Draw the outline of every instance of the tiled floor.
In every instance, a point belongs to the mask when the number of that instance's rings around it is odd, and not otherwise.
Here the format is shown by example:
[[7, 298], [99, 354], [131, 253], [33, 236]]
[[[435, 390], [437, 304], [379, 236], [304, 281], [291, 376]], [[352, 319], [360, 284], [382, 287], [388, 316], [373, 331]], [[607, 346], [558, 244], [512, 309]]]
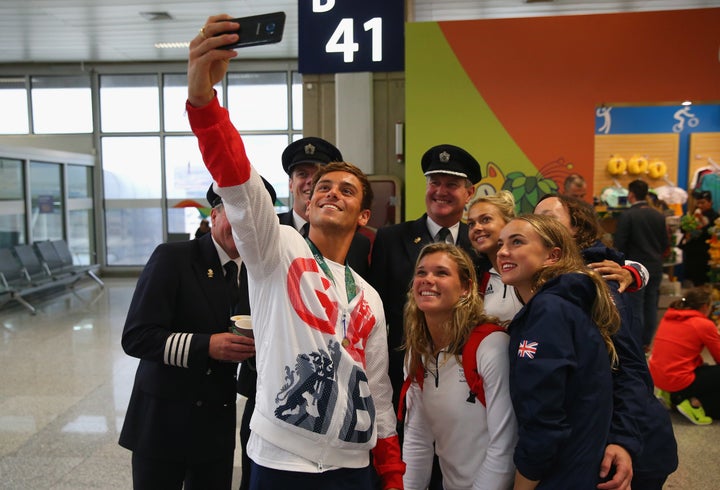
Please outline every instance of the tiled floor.
[[[106, 288], [101, 290], [91, 281], [84, 282], [77, 291], [37, 301], [38, 314], [34, 317], [21, 307], [8, 305], [0, 311], [1, 342], [0, 351], [0, 489], [34, 490], [131, 489], [130, 452], [116, 445], [138, 361], [125, 355], [120, 346], [120, 336], [136, 279], [112, 278], [106, 280]], [[696, 427], [674, 412], [672, 417], [680, 451], [680, 468], [670, 478], [665, 488], [700, 490], [720, 488], [720, 421], [708, 427]], [[236, 454], [235, 482], [239, 481], [238, 459]]]

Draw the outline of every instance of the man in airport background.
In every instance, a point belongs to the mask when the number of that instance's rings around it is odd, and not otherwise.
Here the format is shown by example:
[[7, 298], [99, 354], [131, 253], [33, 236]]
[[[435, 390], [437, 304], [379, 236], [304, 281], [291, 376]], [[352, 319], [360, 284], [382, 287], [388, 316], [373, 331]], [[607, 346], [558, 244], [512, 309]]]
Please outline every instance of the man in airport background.
[[568, 175], [564, 181], [563, 188], [563, 194], [572, 197], [582, 200], [584, 200], [587, 193], [587, 184], [584, 177], [576, 173]]
[[620, 214], [614, 236], [614, 246], [624, 254], [626, 259], [639, 262], [645, 266], [649, 274], [647, 285], [639, 291], [628, 293], [633, 315], [633, 329], [637, 340], [648, 353], [657, 327], [657, 313], [659, 298], [659, 291], [662, 279], [664, 255], [669, 248], [669, 238], [664, 214], [649, 206], [647, 201], [648, 183], [638, 179], [628, 183], [628, 201], [632, 206]]

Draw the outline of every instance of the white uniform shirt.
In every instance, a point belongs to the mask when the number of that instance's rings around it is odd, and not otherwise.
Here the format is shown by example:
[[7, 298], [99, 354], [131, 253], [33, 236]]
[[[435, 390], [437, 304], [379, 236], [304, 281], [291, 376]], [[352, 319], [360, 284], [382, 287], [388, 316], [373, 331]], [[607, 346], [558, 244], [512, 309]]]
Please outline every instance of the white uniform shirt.
[[523, 305], [517, 295], [514, 287], [506, 285], [502, 282], [501, 277], [495, 269], [491, 268], [489, 271], [490, 277], [485, 290], [484, 302], [485, 312], [489, 315], [497, 317], [503, 322], [508, 322], [512, 320], [517, 312], [519, 312]]
[[473, 403], [467, 402], [469, 388], [461, 365], [457, 363], [455, 356], [440, 352], [438, 366], [433, 359], [428, 362], [422, 390], [415, 381], [408, 390], [406, 399], [407, 409], [404, 434], [403, 459], [407, 466], [403, 481], [405, 488], [414, 490], [427, 488], [430, 478], [433, 456], [433, 442], [440, 462], [445, 490], [498, 490], [511, 488], [515, 472], [513, 453], [517, 437], [517, 425], [510, 398], [509, 385], [508, 334], [494, 331], [482, 341], [476, 353], [478, 370], [482, 377], [486, 400], [486, 407], [478, 400]]

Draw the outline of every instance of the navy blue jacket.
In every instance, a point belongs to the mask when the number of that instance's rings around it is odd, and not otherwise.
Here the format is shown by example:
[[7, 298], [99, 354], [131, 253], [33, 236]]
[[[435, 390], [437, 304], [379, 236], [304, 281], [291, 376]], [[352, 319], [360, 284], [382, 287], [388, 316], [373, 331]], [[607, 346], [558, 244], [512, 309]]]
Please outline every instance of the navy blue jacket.
[[[607, 443], [620, 445], [630, 453], [633, 459], [634, 480], [667, 476], [678, 467], [677, 446], [669, 414], [653, 394], [654, 385], [642, 350], [631, 332], [632, 313], [623, 294], [618, 293], [618, 284], [612, 281], [608, 284], [621, 317], [620, 329], [612, 338], [620, 363], [613, 372], [613, 398], [614, 403], [612, 423]], [[624, 265], [624, 258], [621, 253], [604, 245], [599, 241], [581, 252], [586, 263], [599, 262], [607, 259]]]
[[581, 274], [564, 274], [547, 282], [515, 317], [509, 326], [510, 388], [513, 405], [518, 421], [518, 441], [514, 455], [514, 463], [522, 475], [533, 480], [542, 480], [537, 488], [594, 489], [599, 481], [599, 469], [606, 445], [612, 416], [612, 380], [610, 358], [599, 331], [589, 316], [596, 293], [594, 285], [589, 277]]
[[[140, 359], [120, 439], [120, 445], [145, 456], [176, 461], [199, 462], [233, 453], [236, 436], [236, 379], [237, 363], [215, 361], [208, 356], [209, 338], [214, 333], [227, 332], [230, 325], [231, 294], [224, 279], [224, 273], [210, 234], [206, 234], [198, 239], [159, 245], [152, 254], [138, 281], [128, 313], [122, 336], [122, 346], [127, 354]], [[188, 350], [188, 364], [186, 368], [164, 364], [165, 341], [175, 332], [193, 333]]]

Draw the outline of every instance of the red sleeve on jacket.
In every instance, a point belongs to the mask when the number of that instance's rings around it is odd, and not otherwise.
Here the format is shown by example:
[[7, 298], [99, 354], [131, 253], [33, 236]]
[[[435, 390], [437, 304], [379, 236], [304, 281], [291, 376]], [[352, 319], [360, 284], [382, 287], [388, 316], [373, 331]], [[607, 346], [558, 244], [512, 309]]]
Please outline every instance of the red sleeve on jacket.
[[219, 187], [229, 187], [245, 183], [249, 178], [251, 166], [246, 154], [243, 142], [238, 132], [229, 119], [228, 111], [220, 106], [216, 96], [208, 105], [197, 108], [186, 102], [186, 109], [191, 127], [198, 140], [199, 147], [205, 164]]
[[635, 292], [641, 289], [643, 285], [642, 283], [642, 279], [638, 271], [634, 267], [626, 265], [623, 265], [622, 268], [630, 272], [632, 276], [634, 281], [631, 285], [626, 288], [625, 292]]
[[391, 437], [377, 440], [376, 446], [372, 449], [373, 461], [376, 470], [382, 479], [384, 489], [389, 489], [394, 488], [399, 489], [403, 489], [403, 475], [405, 471], [405, 463], [402, 462], [399, 443], [399, 437], [396, 435]]

